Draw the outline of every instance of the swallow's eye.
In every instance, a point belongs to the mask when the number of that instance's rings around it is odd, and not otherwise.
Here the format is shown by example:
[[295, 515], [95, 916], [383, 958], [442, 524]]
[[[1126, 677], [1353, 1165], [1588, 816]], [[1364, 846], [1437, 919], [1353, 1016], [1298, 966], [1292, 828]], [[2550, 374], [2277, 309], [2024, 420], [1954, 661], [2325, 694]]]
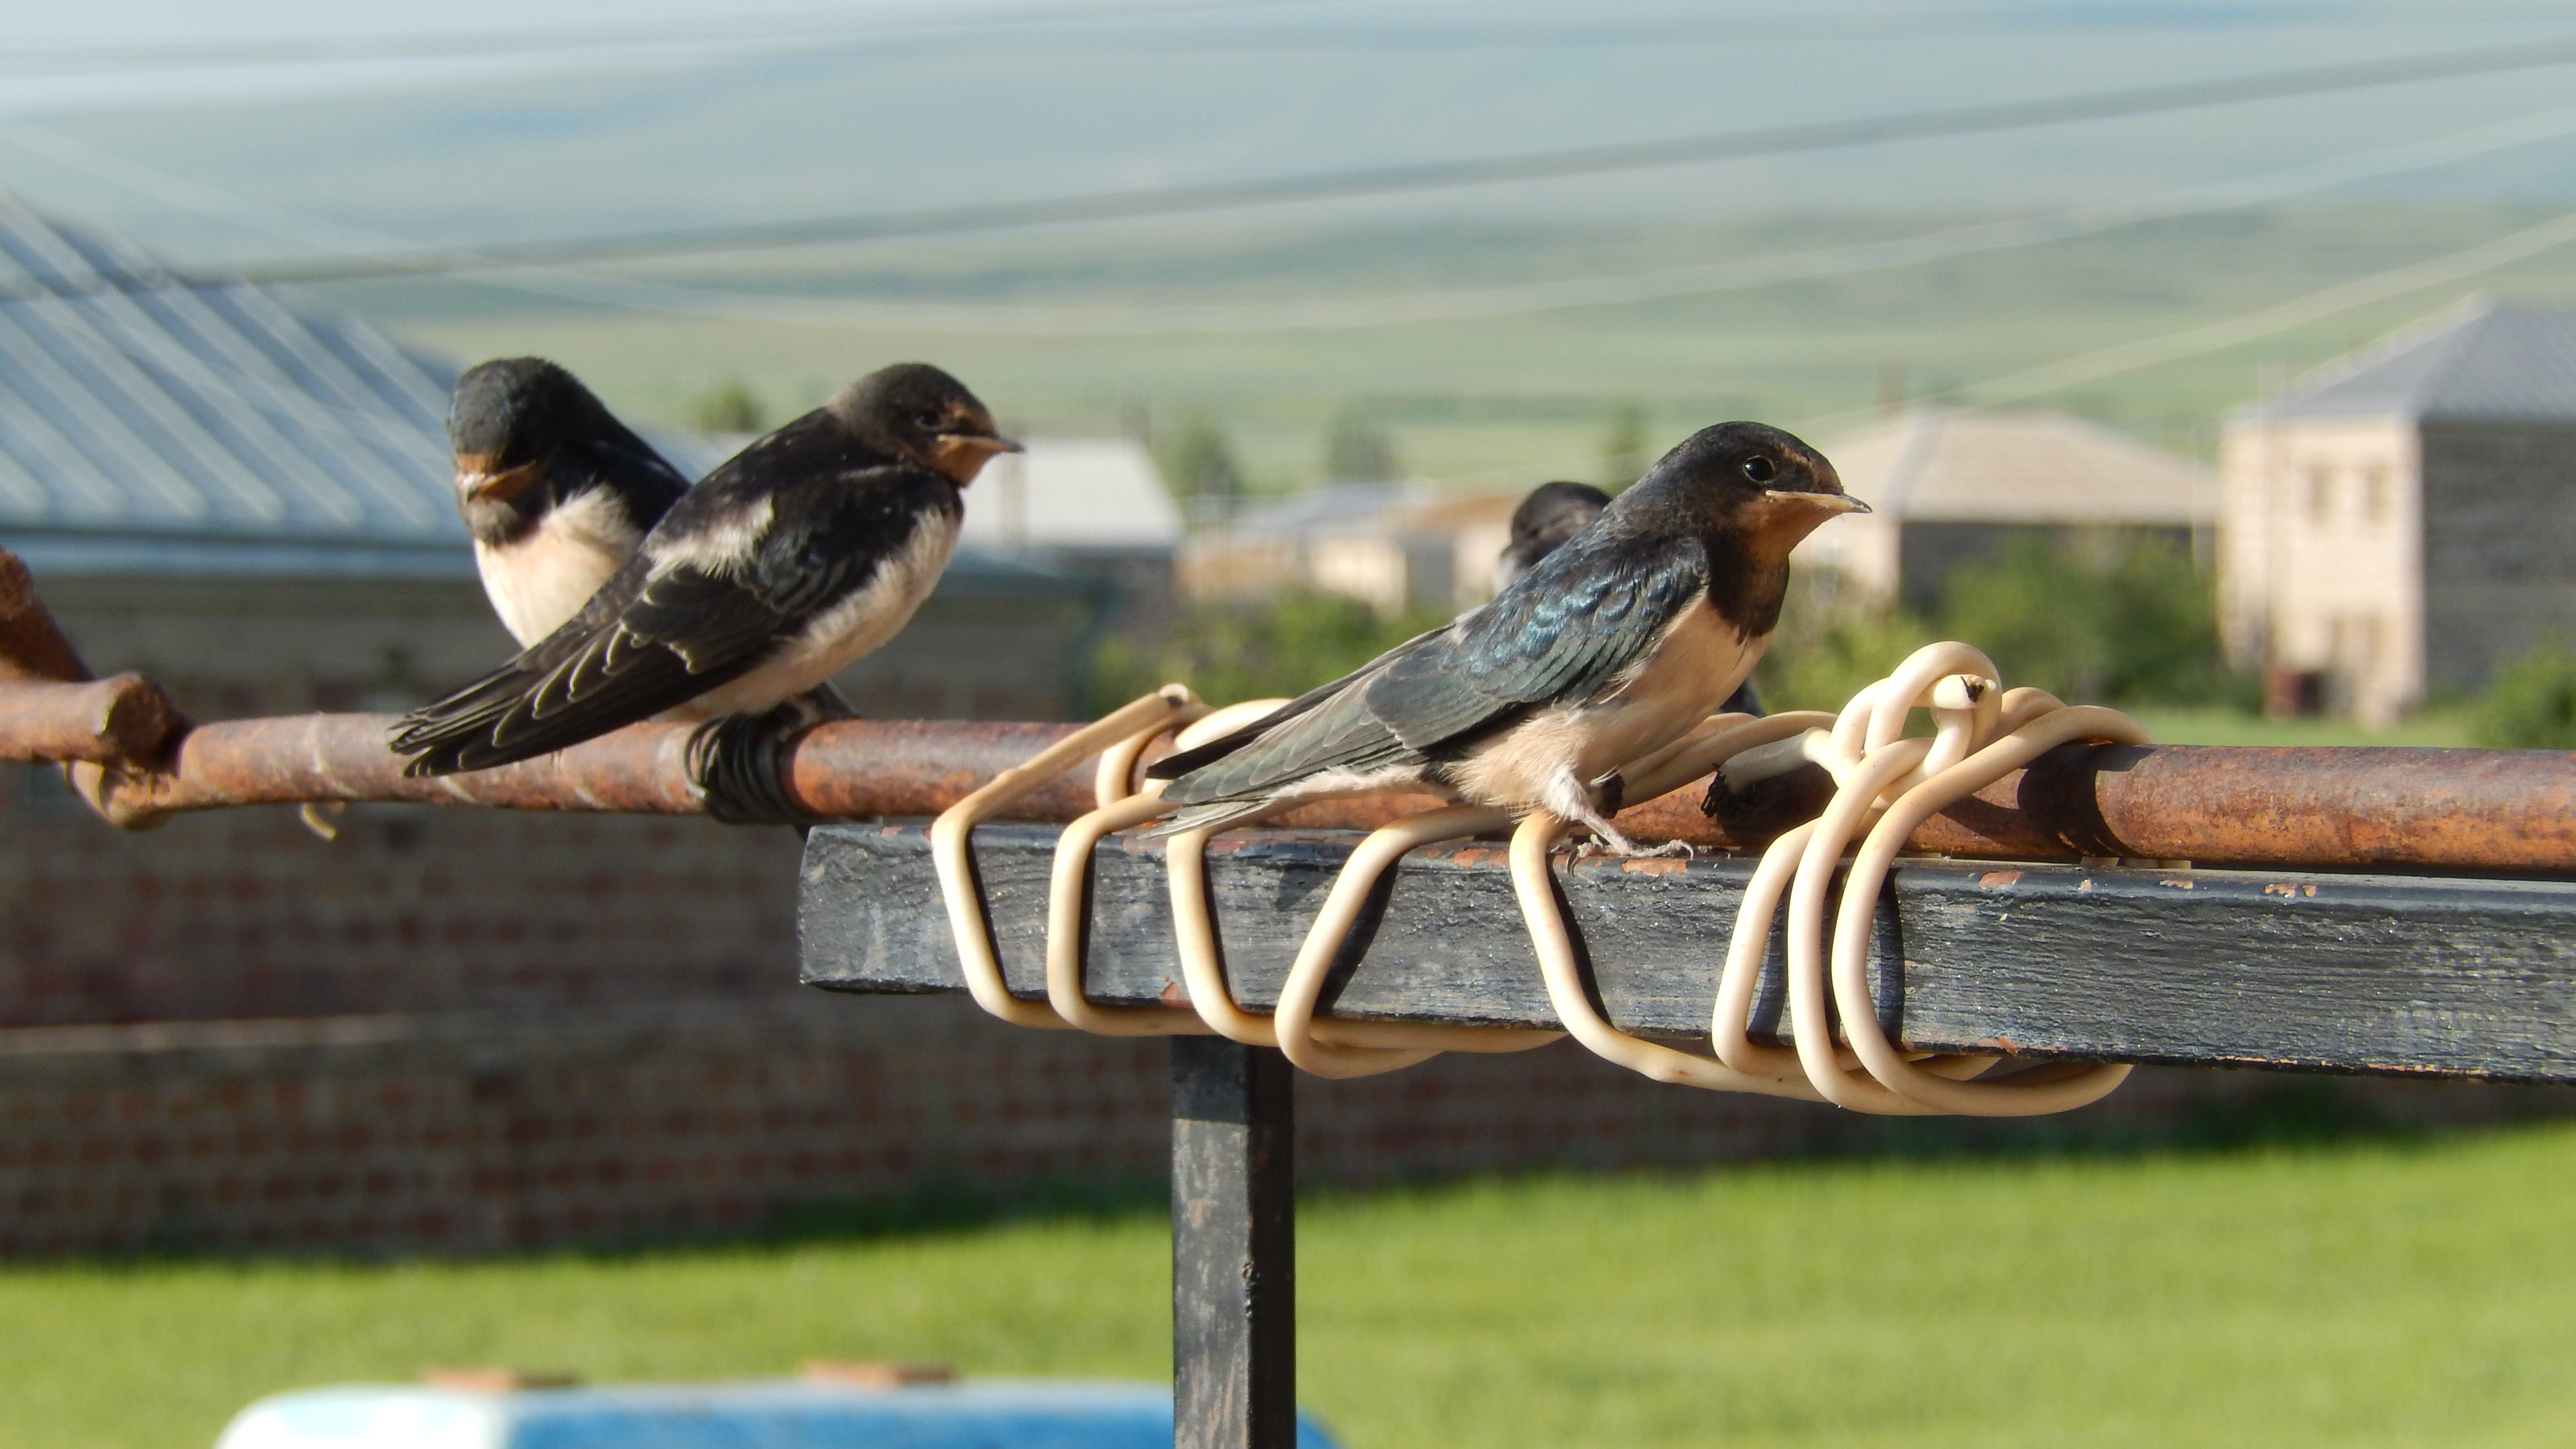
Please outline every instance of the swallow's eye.
[[940, 431], [946, 420], [941, 414], [930, 412], [923, 412], [915, 415], [914, 421], [916, 425], [925, 431], [935, 433]]
[[1778, 476], [1779, 468], [1770, 458], [1757, 455], [1746, 460], [1741, 466], [1742, 472], [1747, 479], [1757, 484], [1767, 484]]

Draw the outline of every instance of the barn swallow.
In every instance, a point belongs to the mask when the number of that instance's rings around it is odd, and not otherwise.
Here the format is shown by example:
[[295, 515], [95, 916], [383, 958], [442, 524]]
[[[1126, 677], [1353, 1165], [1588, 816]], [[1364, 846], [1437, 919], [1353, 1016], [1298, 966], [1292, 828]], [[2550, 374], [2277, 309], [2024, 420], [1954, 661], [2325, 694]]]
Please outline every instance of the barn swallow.
[[1735, 422], [1704, 429], [1672, 450], [1585, 529], [1543, 559], [1489, 604], [1230, 735], [1156, 762], [1148, 775], [1170, 781], [1161, 798], [1181, 809], [1152, 834], [1226, 824], [1282, 803], [1332, 795], [1424, 788], [1520, 813], [1539, 807], [1587, 827], [1609, 851], [1632, 855], [1636, 849], [1609, 821], [1620, 805], [1619, 767], [1675, 740], [1721, 703], [1748, 675], [1775, 627], [1786, 589], [1790, 550], [1824, 521], [1868, 506], [1846, 495], [1829, 461], [1792, 435], [1757, 423]]
[[523, 649], [561, 626], [632, 557], [646, 534], [689, 488], [689, 479], [622, 423], [570, 371], [543, 359], [522, 356], [479, 363], [458, 378], [448, 419], [459, 511], [472, 537], [477, 567], [496, 614]]
[[1519, 503], [1510, 520], [1510, 539], [1497, 561], [1496, 590], [1500, 593], [1554, 549], [1590, 525], [1609, 505], [1612, 496], [1595, 486], [1573, 481], [1553, 481], [1538, 486]]
[[[1497, 563], [1498, 592], [1597, 519], [1610, 504], [1611, 495], [1592, 485], [1562, 480], [1542, 484], [1523, 499], [1511, 518], [1511, 536]], [[1719, 713], [1762, 714], [1756, 685], [1748, 676], [1720, 706]]]
[[[932, 588], [950, 556], [962, 517], [962, 491], [992, 456], [1020, 446], [998, 435], [988, 410], [959, 382], [927, 364], [902, 364], [871, 374], [736, 455], [674, 503], [624, 566], [567, 622], [488, 677], [407, 715], [393, 743], [415, 777], [487, 768], [547, 754], [657, 715], [724, 722], [779, 711], [898, 632]], [[717, 737], [704, 730], [692, 743], [693, 772], [715, 811], [722, 804], [699, 745]]]

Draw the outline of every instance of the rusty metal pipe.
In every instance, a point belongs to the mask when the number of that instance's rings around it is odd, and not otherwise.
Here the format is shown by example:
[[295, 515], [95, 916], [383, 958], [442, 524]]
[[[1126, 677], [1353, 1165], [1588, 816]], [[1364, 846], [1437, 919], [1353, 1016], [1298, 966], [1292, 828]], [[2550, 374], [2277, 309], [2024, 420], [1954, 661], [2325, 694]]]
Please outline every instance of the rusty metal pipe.
[[[2410, 865], [2522, 871], [2576, 871], [2576, 754], [2514, 751], [2067, 746], [1926, 823], [1911, 843], [1929, 853], [2033, 859], [2105, 856], [2282, 865]], [[158, 766], [109, 766], [96, 801], [111, 821], [132, 827], [170, 813], [243, 804], [368, 799], [542, 810], [699, 814], [681, 768], [688, 725], [642, 724], [542, 760], [445, 779], [408, 780], [384, 743], [395, 721], [384, 715], [319, 715], [210, 724], [189, 732]], [[790, 749], [785, 773], [794, 799], [815, 816], [931, 815], [1073, 729], [1071, 725], [859, 720], [817, 726]], [[1801, 796], [1820, 786], [1791, 773], [1755, 801], [1727, 801], [1712, 819], [1687, 789], [1621, 814], [1621, 823], [1648, 839], [1680, 839], [1716, 849], [1753, 849], [1812, 808]], [[1318, 802], [1278, 822], [1295, 828], [1370, 828], [1432, 802], [1425, 796]], [[1011, 810], [1012, 818], [1061, 822], [1089, 809], [1088, 770], [1078, 770]]]
[[0, 681], [0, 759], [28, 762], [79, 761], [101, 762], [152, 758], [185, 723], [158, 684], [130, 672], [106, 680], [78, 683], [36, 683]]

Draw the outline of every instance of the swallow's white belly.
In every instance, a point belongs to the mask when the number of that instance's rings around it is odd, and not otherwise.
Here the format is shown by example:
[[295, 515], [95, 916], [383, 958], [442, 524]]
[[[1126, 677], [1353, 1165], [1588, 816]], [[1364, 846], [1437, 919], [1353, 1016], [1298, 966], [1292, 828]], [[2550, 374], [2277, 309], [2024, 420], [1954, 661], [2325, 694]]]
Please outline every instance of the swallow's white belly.
[[1543, 805], [1561, 814], [1589, 783], [1676, 740], [1720, 706], [1750, 673], [1770, 636], [1745, 638], [1714, 612], [1704, 594], [1669, 627], [1642, 664], [1607, 691], [1579, 704], [1548, 706], [1479, 747], [1450, 770], [1463, 798], [1520, 811]]
[[475, 541], [475, 556], [482, 583], [499, 619], [523, 648], [542, 640], [568, 621], [635, 552], [643, 537], [608, 491], [592, 488], [557, 506], [524, 538], [497, 547]]
[[882, 563], [868, 585], [823, 613], [756, 669], [694, 700], [686, 712], [697, 717], [763, 712], [818, 685], [883, 644], [903, 628], [935, 586], [953, 550], [958, 533], [959, 516], [943, 509], [925, 513], [902, 549]]

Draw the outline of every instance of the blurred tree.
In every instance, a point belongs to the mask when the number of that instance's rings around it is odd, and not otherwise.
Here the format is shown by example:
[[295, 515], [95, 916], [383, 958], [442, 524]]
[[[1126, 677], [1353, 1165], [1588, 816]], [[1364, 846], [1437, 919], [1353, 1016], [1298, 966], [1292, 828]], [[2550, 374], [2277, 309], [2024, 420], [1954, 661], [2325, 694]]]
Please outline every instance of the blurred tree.
[[2033, 532], [2015, 537], [1989, 559], [1960, 566], [1946, 579], [1934, 623], [1942, 636], [1972, 642], [1993, 657], [2009, 684], [2035, 684], [2071, 700], [2116, 703], [2213, 703], [2235, 700], [2244, 691], [2223, 662], [2211, 589], [2180, 545], [2153, 537], [2092, 537], [2077, 546]]
[[1959, 639], [1986, 651], [2011, 686], [2036, 685], [2073, 702], [2227, 704], [2250, 708], [2250, 684], [2227, 669], [2218, 638], [2211, 592], [2183, 549], [2162, 539], [2097, 537], [2081, 548], [2040, 533], [2015, 537], [1990, 557], [1953, 569], [1930, 616], [1835, 605], [1815, 578], [1793, 575], [1791, 596], [1762, 671], [1765, 704], [1773, 709], [1836, 709], [1920, 645], [1939, 639]]
[[1221, 427], [1205, 413], [1191, 412], [1174, 433], [1161, 459], [1168, 485], [1184, 501], [1199, 501], [1197, 506], [1219, 516], [1230, 512], [1246, 491], [1243, 474], [1232, 447]]
[[1224, 703], [1253, 698], [1290, 696], [1349, 672], [1395, 645], [1448, 621], [1445, 615], [1419, 610], [1391, 620], [1381, 619], [1367, 603], [1342, 595], [1301, 589], [1257, 601], [1202, 601], [1183, 606], [1159, 645], [1115, 635], [1104, 642], [1093, 664], [1090, 693], [1094, 713], [1104, 712], [1170, 680], [1184, 681], [1209, 701]]
[[1614, 408], [1610, 415], [1603, 445], [1603, 488], [1614, 494], [1636, 481], [1651, 463], [1646, 435], [1647, 418], [1643, 406], [1626, 402]]
[[1927, 623], [1900, 611], [1853, 606], [1836, 598], [1830, 576], [1811, 571], [1793, 573], [1780, 624], [1756, 674], [1763, 706], [1771, 712], [1806, 709], [1837, 711], [1863, 686], [1885, 676], [1903, 658], [1935, 637]]
[[1393, 435], [1353, 409], [1346, 408], [1337, 416], [1328, 437], [1324, 462], [1326, 480], [1336, 482], [1389, 482], [1401, 474]]
[[756, 393], [741, 378], [728, 378], [697, 398], [692, 405], [692, 421], [699, 432], [710, 434], [746, 434], [764, 432], [767, 426], [765, 407]]
[[2474, 723], [2476, 743], [2486, 748], [2576, 750], [2576, 660], [2561, 641], [2546, 641], [2498, 673], [2479, 702]]

